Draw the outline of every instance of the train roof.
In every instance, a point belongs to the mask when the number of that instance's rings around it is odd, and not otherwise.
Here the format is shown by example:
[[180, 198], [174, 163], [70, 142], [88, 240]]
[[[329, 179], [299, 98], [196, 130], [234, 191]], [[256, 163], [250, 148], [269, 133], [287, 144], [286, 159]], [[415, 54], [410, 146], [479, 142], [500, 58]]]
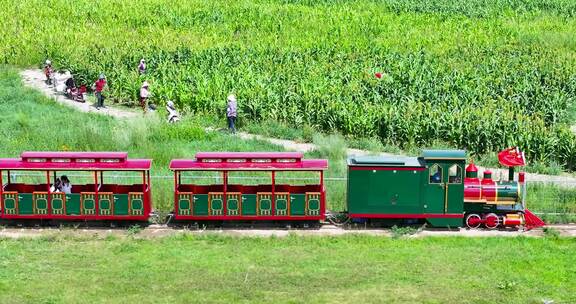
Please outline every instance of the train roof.
[[128, 159], [126, 152], [23, 152], [19, 158], [8, 158], [0, 159], [0, 170], [51, 170], [74, 171], [91, 171], [95, 170], [108, 171], [137, 171], [150, 169], [152, 160], [148, 159]]
[[351, 166], [379, 167], [423, 167], [425, 166], [420, 159], [415, 157], [411, 157], [375, 156], [356, 156], [348, 158], [348, 165]]
[[464, 150], [423, 150], [422, 153], [422, 157], [425, 159], [439, 159], [460, 160], [466, 160], [467, 156], [466, 155], [466, 151]]
[[324, 159], [303, 159], [303, 154], [299, 152], [201, 152], [196, 154], [195, 159], [176, 159], [171, 161], [170, 165], [170, 169], [176, 171], [269, 171], [273, 170], [282, 171], [321, 171], [327, 169], [329, 163]]

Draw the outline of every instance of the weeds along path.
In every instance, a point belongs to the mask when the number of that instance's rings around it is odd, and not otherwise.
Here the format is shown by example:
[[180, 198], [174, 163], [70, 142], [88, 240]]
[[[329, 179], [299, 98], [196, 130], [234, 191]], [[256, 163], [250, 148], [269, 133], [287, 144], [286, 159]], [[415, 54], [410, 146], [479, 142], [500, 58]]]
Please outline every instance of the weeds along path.
[[[42, 70], [36, 69], [25, 70], [20, 73], [24, 84], [29, 87], [37, 90], [60, 103], [71, 107], [83, 112], [88, 112], [97, 113], [123, 119], [142, 116], [138, 113], [127, 109], [120, 109], [113, 107], [109, 107], [105, 109], [97, 110], [90, 102], [82, 103], [75, 102], [65, 97], [62, 93], [65, 81], [70, 75], [68, 72], [57, 75], [57, 82], [59, 85], [56, 91], [45, 83], [45, 77]], [[272, 138], [238, 131], [237, 136], [247, 140], [253, 139], [267, 141], [271, 143], [282, 147], [287, 150], [306, 153], [317, 149], [318, 147], [312, 143], [300, 143], [290, 140]], [[561, 175], [555, 176], [542, 174], [526, 173], [527, 181], [551, 183], [566, 187], [576, 187], [576, 178], [568, 175]], [[347, 156], [371, 155], [388, 156], [406, 156], [382, 152], [373, 152], [365, 150], [355, 149], [347, 149]], [[493, 171], [495, 179], [507, 177], [507, 170], [496, 168], [488, 168]], [[482, 171], [487, 168], [479, 167]], [[212, 128], [207, 128], [207, 130], [215, 130]]]
[[34, 69], [28, 69], [20, 72], [24, 85], [37, 90], [61, 104], [74, 108], [82, 112], [89, 112], [98, 113], [103, 115], [107, 115], [119, 118], [129, 118], [138, 116], [138, 113], [128, 110], [120, 109], [116, 107], [107, 107], [99, 110], [88, 100], [84, 103], [76, 102], [64, 96], [65, 81], [70, 77], [70, 73], [68, 72], [56, 74], [56, 82], [57, 84], [56, 89], [52, 86], [47, 85], [45, 82], [45, 76], [42, 70]]

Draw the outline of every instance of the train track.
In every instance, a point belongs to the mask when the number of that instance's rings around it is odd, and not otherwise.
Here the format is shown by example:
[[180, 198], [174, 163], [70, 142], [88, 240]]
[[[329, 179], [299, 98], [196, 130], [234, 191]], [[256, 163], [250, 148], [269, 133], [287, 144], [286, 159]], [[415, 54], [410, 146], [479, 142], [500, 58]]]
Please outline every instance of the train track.
[[[354, 234], [389, 237], [401, 236], [410, 237], [445, 237], [449, 236], [464, 237], [516, 237], [520, 236], [533, 237], [541, 237], [546, 235], [543, 229], [534, 229], [529, 231], [505, 229], [497, 230], [469, 229], [464, 228], [444, 229], [435, 229], [423, 228], [411, 230], [399, 230], [387, 228], [372, 228], [356, 227], [344, 228], [329, 224], [325, 224], [316, 229], [244, 228], [233, 227], [229, 228], [192, 229], [184, 227], [170, 227], [166, 225], [153, 224], [143, 228], [133, 227], [128, 228], [76, 227], [71, 226], [63, 228], [45, 227], [5, 227], [0, 229], [0, 239], [5, 238], [11, 239], [68, 236], [76, 236], [82, 238], [104, 239], [111, 236], [119, 237], [154, 238], [187, 234], [192, 235], [216, 235], [242, 237], [284, 237], [292, 235], [301, 236], [342, 236]], [[548, 225], [546, 229], [552, 229], [558, 232], [558, 235], [568, 237], [576, 237], [576, 224], [563, 224], [561, 225]]]

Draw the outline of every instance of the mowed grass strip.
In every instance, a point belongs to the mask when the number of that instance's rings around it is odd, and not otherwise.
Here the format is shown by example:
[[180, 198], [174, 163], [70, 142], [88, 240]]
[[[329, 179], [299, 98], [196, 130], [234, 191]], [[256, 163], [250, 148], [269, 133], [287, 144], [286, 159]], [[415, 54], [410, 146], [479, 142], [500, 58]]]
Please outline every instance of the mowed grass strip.
[[331, 237], [243, 238], [208, 236], [179, 235], [160, 239], [110, 238], [97, 240], [59, 237], [23, 240], [0, 240], [0, 303], [229, 303], [234, 302], [289, 303], [542, 303], [542, 299], [552, 299], [557, 303], [574, 303], [576, 299], [576, 266], [574, 262], [576, 239], [548, 238], [444, 238], [398, 239], [364, 236]]

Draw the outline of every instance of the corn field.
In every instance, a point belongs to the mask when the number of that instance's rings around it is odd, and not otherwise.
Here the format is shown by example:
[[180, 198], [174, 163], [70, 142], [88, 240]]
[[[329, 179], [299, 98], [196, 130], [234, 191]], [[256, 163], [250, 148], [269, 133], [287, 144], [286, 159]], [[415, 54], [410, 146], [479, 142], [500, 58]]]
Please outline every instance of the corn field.
[[[561, 163], [569, 170], [576, 168], [576, 136], [568, 129], [574, 115], [576, 88], [576, 2], [567, 0], [385, 0], [359, 1], [329, 0], [189, 1], [135, 0], [71, 1], [60, 0], [30, 1], [0, 0], [2, 24], [0, 28], [0, 63], [21, 66], [38, 66], [49, 57], [58, 68], [71, 70], [82, 83], [92, 82], [100, 72], [106, 73], [110, 86], [110, 98], [120, 102], [137, 100], [138, 89], [144, 79], [149, 80], [156, 104], [172, 99], [183, 111], [224, 113], [226, 95], [232, 92], [238, 96], [242, 119], [283, 121], [294, 126], [310, 125], [324, 131], [335, 131], [358, 137], [378, 137], [385, 143], [401, 147], [428, 146], [439, 140], [478, 154], [517, 145], [526, 151], [530, 160]], [[147, 58], [148, 73], [139, 76], [136, 67], [140, 58]], [[383, 73], [381, 78], [374, 77], [375, 73]]]

